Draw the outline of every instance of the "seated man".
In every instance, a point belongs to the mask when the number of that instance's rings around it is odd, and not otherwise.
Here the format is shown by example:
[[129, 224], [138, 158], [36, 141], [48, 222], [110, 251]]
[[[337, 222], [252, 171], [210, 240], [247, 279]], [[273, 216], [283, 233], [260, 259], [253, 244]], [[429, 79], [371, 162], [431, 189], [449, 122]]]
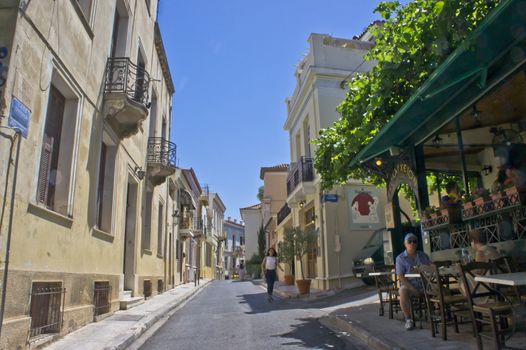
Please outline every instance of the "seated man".
[[412, 272], [413, 268], [422, 265], [429, 265], [431, 262], [428, 256], [423, 252], [417, 250], [418, 239], [416, 235], [412, 233], [406, 233], [404, 240], [404, 245], [406, 250], [396, 257], [396, 273], [398, 276], [400, 283], [399, 296], [400, 294], [400, 305], [405, 317], [405, 326], [406, 330], [412, 330], [415, 326], [414, 322], [411, 317], [411, 296], [421, 296], [423, 293], [423, 286], [420, 278], [413, 278], [409, 279], [405, 277], [405, 274]]

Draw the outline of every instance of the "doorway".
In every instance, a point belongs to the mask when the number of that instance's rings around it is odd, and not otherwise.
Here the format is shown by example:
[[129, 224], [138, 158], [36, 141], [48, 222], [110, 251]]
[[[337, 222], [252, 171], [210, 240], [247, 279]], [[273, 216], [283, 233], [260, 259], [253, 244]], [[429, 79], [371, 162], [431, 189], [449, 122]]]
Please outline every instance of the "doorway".
[[136, 226], [137, 204], [138, 185], [130, 175], [127, 186], [126, 203], [124, 245], [124, 260], [123, 264], [124, 284], [124, 290], [134, 290], [135, 284], [135, 258], [136, 236]]

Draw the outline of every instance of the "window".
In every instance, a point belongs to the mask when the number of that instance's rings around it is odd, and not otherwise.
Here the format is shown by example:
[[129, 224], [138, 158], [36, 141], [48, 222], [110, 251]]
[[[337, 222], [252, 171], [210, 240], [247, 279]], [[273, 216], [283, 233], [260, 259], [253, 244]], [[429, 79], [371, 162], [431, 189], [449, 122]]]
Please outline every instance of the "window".
[[142, 242], [144, 250], [151, 250], [151, 230], [152, 216], [153, 196], [153, 192], [147, 190], [146, 195], [146, 205], [144, 213], [144, 218], [143, 240]]
[[244, 245], [244, 236], [240, 236], [239, 242], [240, 246]]
[[206, 262], [205, 260], [206, 266], [211, 267], [212, 265], [212, 247], [208, 244], [206, 244], [205, 249], [205, 256]]
[[128, 28], [129, 17], [123, 0], [118, 0], [116, 6], [113, 29], [112, 39], [110, 53], [110, 57], [127, 57], [127, 50]]
[[232, 249], [230, 250], [234, 250], [236, 246], [236, 237], [237, 236], [233, 235], [232, 242]]
[[104, 134], [101, 146], [98, 176], [98, 183], [96, 205], [96, 216], [97, 214], [96, 222], [97, 228], [102, 231], [112, 234], [113, 199], [114, 195], [114, 180], [115, 160], [117, 152], [116, 147], [112, 145], [108, 135]]
[[163, 225], [163, 217], [164, 207], [162, 203], [161, 202], [159, 203], [158, 212], [157, 235], [157, 255], [159, 256], [163, 256]]
[[157, 114], [157, 96], [153, 89], [152, 90], [152, 97], [150, 111], [150, 122], [149, 133], [149, 137], [155, 137], [156, 135]]
[[49, 209], [68, 216], [72, 216], [72, 202], [71, 189], [72, 175], [76, 160], [74, 156], [75, 140], [77, 133], [78, 105], [78, 97], [55, 71], [52, 76], [52, 82], [50, 86], [46, 116], [37, 181], [37, 202]]
[[63, 310], [61, 310], [62, 300], [62, 296], [65, 292], [60, 282], [33, 282], [32, 287], [30, 309], [31, 324], [30, 329], [30, 337], [38, 336], [42, 334], [53, 333], [59, 333], [62, 322], [63, 314]]

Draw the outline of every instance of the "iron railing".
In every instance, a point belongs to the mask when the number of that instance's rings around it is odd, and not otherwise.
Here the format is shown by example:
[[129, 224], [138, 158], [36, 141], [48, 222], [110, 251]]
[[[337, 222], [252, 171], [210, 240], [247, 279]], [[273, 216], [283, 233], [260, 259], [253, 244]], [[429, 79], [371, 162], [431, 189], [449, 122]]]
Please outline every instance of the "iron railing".
[[106, 70], [105, 93], [121, 93], [126, 94], [128, 98], [145, 106], [149, 103], [149, 91], [150, 77], [147, 71], [142, 67], [132, 63], [130, 59], [126, 57], [118, 58], [109, 57], [107, 63]]
[[291, 165], [287, 180], [287, 194], [290, 195], [296, 188], [300, 183], [305, 182], [314, 181], [314, 176], [313, 159], [311, 158], [301, 157], [299, 161], [291, 164]]
[[94, 316], [98, 316], [110, 312], [111, 306], [111, 292], [112, 288], [109, 282], [95, 282], [94, 289]]
[[286, 219], [291, 212], [291, 208], [289, 207], [287, 203], [285, 203], [283, 207], [278, 211], [277, 216], [277, 225], [278, 225]]
[[164, 281], [162, 279], [158, 279], [157, 284], [157, 290], [158, 294], [162, 294], [164, 291]]
[[157, 164], [174, 168], [176, 167], [176, 145], [173, 143], [163, 138], [155, 137], [151, 137], [148, 139], [147, 158], [147, 162], [150, 164]]
[[31, 318], [30, 331], [30, 338], [49, 333], [59, 333], [62, 325], [65, 297], [62, 296], [66, 293], [66, 289], [61, 287], [61, 283], [49, 283], [43, 282], [41, 283], [34, 283], [33, 286], [31, 296], [31, 305], [30, 314]]

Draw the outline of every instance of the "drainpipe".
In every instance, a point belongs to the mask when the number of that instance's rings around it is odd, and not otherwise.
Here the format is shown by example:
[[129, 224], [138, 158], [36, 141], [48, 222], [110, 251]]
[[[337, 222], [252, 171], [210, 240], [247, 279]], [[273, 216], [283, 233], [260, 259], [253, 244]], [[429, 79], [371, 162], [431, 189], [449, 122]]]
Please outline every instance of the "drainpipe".
[[323, 278], [323, 286], [325, 290], [327, 286], [327, 280], [328, 274], [326, 270], [326, 259], [327, 257], [326, 244], [325, 240], [326, 238], [325, 221], [324, 216], [325, 204], [323, 200], [323, 191], [320, 191], [320, 197], [319, 195], [320, 201], [320, 238], [322, 257], [322, 270], [324, 275]]
[[[12, 231], [13, 216], [16, 186], [21, 140], [21, 131], [15, 129], [15, 135], [10, 138], [11, 144], [9, 158], [7, 168], [6, 185], [6, 189], [4, 197], [4, 202], [2, 208], [2, 215], [0, 219], [0, 231], [2, 227], [3, 217], [7, 192], [7, 187], [9, 178], [10, 166], [15, 140], [18, 139], [14, 169], [14, 173], [11, 197], [9, 219], [7, 236], [6, 251], [5, 263], [3, 275], [2, 286], [0, 321], [0, 339], [3, 324], [5, 308], [6, 295], [6, 291], [8, 275], [9, 262]], [[6, 128], [12, 130], [14, 129], [8, 128]], [[1, 237], [1, 230], [0, 235]]]

